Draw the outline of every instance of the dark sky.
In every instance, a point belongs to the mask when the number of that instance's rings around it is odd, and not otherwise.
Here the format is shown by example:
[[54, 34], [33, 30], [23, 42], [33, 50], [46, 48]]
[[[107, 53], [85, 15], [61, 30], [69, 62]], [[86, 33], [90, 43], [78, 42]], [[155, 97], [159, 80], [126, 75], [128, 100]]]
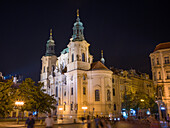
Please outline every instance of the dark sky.
[[0, 66], [0, 70], [4, 75], [13, 74], [21, 74], [25, 77], [30, 77], [37, 81], [39, 80], [41, 65], [41, 58], [45, 53], [45, 48], [46, 42], [49, 38], [49, 31], [51, 27], [53, 30], [53, 35], [56, 45], [56, 55], [59, 56], [61, 51], [66, 47], [72, 34], [72, 28], [76, 18], [76, 13], [77, 7], [80, 11], [80, 18], [83, 23], [85, 28], [84, 32], [85, 38], [90, 44], [90, 52], [94, 57], [95, 62], [100, 59], [100, 50], [104, 50], [104, 57], [108, 66], [113, 66], [117, 68], [128, 69], [134, 68], [138, 71], [151, 74], [149, 54], [154, 50], [155, 46], [161, 42], [170, 41], [170, 10], [169, 3], [163, 1], [153, 0], [114, 0], [110, 1], [104, 0], [100, 1], [88, 0], [67, 0], [69, 1], [61, 0], [56, 0], [54, 1], [46, 0], [46, 2], [39, 1], [26, 1], [28, 0], [15, 1], [1, 0], [0, 5], [0, 45], [1, 43], [0, 51], [1, 57]]

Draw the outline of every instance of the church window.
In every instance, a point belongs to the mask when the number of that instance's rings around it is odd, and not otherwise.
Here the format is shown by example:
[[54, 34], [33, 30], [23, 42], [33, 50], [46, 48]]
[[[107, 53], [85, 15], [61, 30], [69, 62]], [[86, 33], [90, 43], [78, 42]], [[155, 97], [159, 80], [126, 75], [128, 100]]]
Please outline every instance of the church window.
[[53, 46], [51, 46], [51, 50], [53, 50]]
[[114, 104], [114, 109], [116, 112], [116, 104]]
[[159, 58], [157, 58], [157, 65], [159, 65]]
[[95, 101], [100, 101], [100, 97], [99, 90], [95, 90]]
[[64, 91], [64, 96], [66, 96], [66, 91]]
[[164, 57], [164, 62], [165, 64], [169, 64], [169, 57]]
[[71, 103], [71, 111], [73, 111], [73, 103]]
[[43, 71], [45, 74], [45, 65], [44, 67], [44, 71]]
[[56, 87], [56, 97], [58, 97], [58, 87]]
[[82, 53], [82, 61], [85, 62], [85, 55], [86, 54]]
[[83, 87], [83, 95], [86, 95], [86, 87]]
[[156, 80], [156, 73], [154, 71], [153, 76], [155, 82]]
[[170, 71], [166, 71], [167, 77], [167, 79], [170, 79]]
[[113, 96], [115, 96], [115, 89], [113, 87]]
[[83, 80], [86, 80], [86, 78], [84, 74], [83, 76]]
[[110, 90], [107, 90], [107, 101], [110, 101], [111, 99], [110, 94]]
[[72, 62], [74, 62], [74, 54], [72, 54]]
[[73, 86], [71, 89], [71, 95], [73, 95]]
[[159, 71], [158, 76], [159, 74], [159, 80], [161, 80], [161, 73]]
[[112, 83], [114, 83], [114, 79], [112, 77]]
[[154, 67], [155, 64], [154, 59], [152, 59], [152, 64]]

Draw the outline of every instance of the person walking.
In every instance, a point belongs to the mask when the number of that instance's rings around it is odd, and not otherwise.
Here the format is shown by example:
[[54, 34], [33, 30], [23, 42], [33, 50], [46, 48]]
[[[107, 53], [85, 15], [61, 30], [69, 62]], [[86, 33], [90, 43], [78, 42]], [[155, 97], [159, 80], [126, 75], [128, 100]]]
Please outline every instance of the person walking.
[[98, 118], [98, 114], [95, 119], [95, 124], [96, 128], [99, 128], [99, 125], [98, 127], [100, 119]]
[[28, 118], [25, 123], [26, 126], [27, 124], [27, 128], [34, 128], [35, 120], [34, 121], [32, 113], [30, 113]]
[[87, 128], [91, 128], [91, 122], [89, 114], [87, 117]]
[[45, 124], [46, 128], [53, 128], [54, 122], [53, 118], [52, 118], [50, 113], [49, 113], [47, 118], [45, 120]]

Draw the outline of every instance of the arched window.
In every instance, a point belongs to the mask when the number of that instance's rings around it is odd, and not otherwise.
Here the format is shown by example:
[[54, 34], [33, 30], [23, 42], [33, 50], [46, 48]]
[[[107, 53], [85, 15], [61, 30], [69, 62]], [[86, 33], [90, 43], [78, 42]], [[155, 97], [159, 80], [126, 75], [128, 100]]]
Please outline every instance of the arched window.
[[45, 65], [44, 68], [43, 72], [45, 73]]
[[115, 96], [115, 89], [113, 87], [113, 96]]
[[100, 95], [99, 90], [95, 90], [95, 101], [100, 101]]
[[116, 110], [116, 104], [114, 104], [114, 110]]
[[159, 74], [159, 80], [161, 80], [161, 73], [159, 71], [158, 76]]
[[82, 53], [82, 61], [85, 62], [85, 55], [86, 54]]
[[86, 78], [84, 74], [83, 76], [83, 80], [86, 80]]
[[58, 97], [58, 87], [56, 87], [56, 97]]
[[73, 95], [73, 86], [71, 89], [71, 95]]
[[110, 101], [111, 99], [110, 94], [110, 90], [107, 90], [107, 101]]
[[74, 62], [74, 54], [72, 54], [72, 62]]
[[83, 95], [86, 95], [86, 87], [83, 87]]

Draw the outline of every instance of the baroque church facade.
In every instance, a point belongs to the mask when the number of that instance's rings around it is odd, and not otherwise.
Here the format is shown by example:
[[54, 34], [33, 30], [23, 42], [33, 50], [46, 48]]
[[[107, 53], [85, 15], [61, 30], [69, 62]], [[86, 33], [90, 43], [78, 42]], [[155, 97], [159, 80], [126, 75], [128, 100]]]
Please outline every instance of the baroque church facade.
[[[49, 95], [54, 95], [57, 101], [57, 108], [55, 112], [57, 114], [61, 114], [65, 116], [73, 116], [78, 117], [86, 115], [97, 115], [95, 114], [106, 116], [112, 115], [116, 107], [113, 100], [113, 96], [112, 76], [113, 72], [104, 65], [104, 61], [103, 54], [102, 55], [101, 61], [93, 62], [93, 57], [90, 53], [89, 48], [90, 44], [85, 40], [83, 32], [84, 28], [82, 23], [79, 17], [79, 12], [77, 12], [77, 18], [74, 24], [73, 29], [73, 34], [71, 39], [66, 48], [62, 51], [60, 56], [58, 58], [55, 54], [55, 43], [52, 37], [52, 30], [50, 33], [50, 37], [46, 45], [46, 51], [45, 55], [41, 58], [42, 62], [42, 67], [40, 77], [40, 82], [44, 83], [44, 88]], [[86, 111], [83, 107], [87, 107]]]

